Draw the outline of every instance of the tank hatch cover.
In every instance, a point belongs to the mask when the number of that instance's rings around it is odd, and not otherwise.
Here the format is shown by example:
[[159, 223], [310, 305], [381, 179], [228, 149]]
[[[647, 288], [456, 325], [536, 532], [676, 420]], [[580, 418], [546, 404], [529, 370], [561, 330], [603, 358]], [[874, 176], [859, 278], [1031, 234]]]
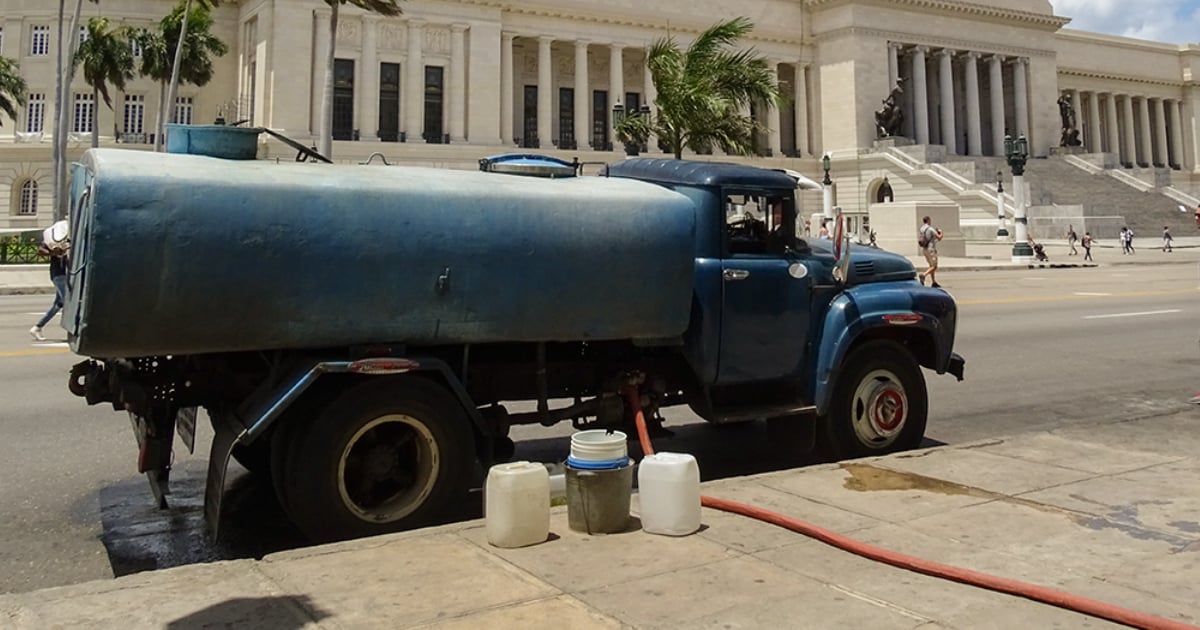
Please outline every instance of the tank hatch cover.
[[525, 154], [513, 153], [493, 156], [480, 159], [480, 170], [484, 172], [500, 173], [552, 178], [575, 177], [578, 173], [578, 163], [565, 161], [554, 157], [532, 154]]

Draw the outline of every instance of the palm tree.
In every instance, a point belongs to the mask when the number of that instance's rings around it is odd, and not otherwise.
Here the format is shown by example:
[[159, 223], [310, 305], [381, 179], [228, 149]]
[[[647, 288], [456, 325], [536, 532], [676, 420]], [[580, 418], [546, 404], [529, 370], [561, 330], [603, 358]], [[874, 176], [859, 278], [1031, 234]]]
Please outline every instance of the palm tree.
[[27, 89], [26, 83], [19, 73], [17, 62], [5, 57], [0, 57], [0, 111], [2, 111], [15, 121], [18, 115], [18, 107], [24, 106]]
[[[111, 83], [119, 90], [124, 90], [126, 81], [133, 78], [132, 54], [128, 42], [117, 31], [109, 29], [109, 20], [105, 18], [90, 18], [87, 24], [87, 39], [80, 44], [74, 59], [75, 66], [82, 65], [85, 82], [93, 88], [93, 102], [97, 107], [101, 96], [110, 110], [114, 109], [107, 85]], [[98, 147], [99, 130], [94, 128], [92, 136], [92, 147]], [[117, 125], [114, 118], [114, 137], [116, 137]]]
[[742, 155], [759, 154], [757, 136], [763, 129], [752, 117], [743, 113], [749, 107], [780, 104], [783, 100], [774, 73], [761, 55], [752, 49], [732, 50], [732, 46], [754, 29], [748, 18], [741, 17], [716, 24], [701, 33], [685, 51], [670, 37], [660, 38], [647, 50], [648, 64], [657, 92], [655, 117], [632, 116], [625, 119], [616, 130], [619, 139], [643, 140], [652, 132], [657, 135], [661, 144], [680, 159], [685, 146], [696, 151], [705, 151], [715, 146], [727, 152]]
[[[184, 47], [176, 47], [173, 59], [169, 85], [165, 101], [171, 105], [171, 122], [177, 122], [174, 117], [175, 109], [173, 105], [177, 95], [177, 91], [180, 75]], [[187, 41], [187, 37], [193, 0], [186, 0], [184, 6], [183, 17], [180, 21], [179, 35], [176, 41]], [[220, 4], [220, 0], [197, 0], [200, 6], [207, 11], [214, 9]]]
[[157, 30], [138, 29], [127, 35], [142, 48], [142, 60], [138, 70], [140, 74], [160, 83], [160, 102], [155, 124], [156, 134], [155, 144], [156, 150], [161, 149], [167, 108], [174, 112], [174, 101], [167, 98], [168, 85], [173, 74], [173, 60], [178, 49], [182, 49], [178, 77], [179, 82], [203, 86], [211, 80], [214, 74], [213, 57], [223, 56], [229, 48], [210, 31], [214, 21], [203, 3], [188, 14], [187, 21], [186, 38], [182, 46], [178, 44], [185, 7], [182, 3], [161, 20]]
[[331, 10], [329, 39], [330, 43], [327, 58], [322, 101], [319, 152], [327, 158], [332, 158], [332, 119], [334, 74], [336, 39], [340, 5], [349, 4], [369, 12], [389, 16], [399, 15], [401, 11], [397, 0], [324, 0]]

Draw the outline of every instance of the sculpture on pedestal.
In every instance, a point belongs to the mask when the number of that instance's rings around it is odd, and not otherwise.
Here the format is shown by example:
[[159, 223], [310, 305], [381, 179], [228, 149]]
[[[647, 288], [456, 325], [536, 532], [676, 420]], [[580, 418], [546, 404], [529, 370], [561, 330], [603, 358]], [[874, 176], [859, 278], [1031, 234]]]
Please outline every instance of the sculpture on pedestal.
[[1060, 114], [1062, 129], [1060, 141], [1060, 147], [1077, 147], [1082, 145], [1080, 138], [1080, 133], [1077, 127], [1076, 113], [1073, 108], [1070, 99], [1065, 95], [1061, 95], [1057, 102]]
[[879, 138], [895, 137], [900, 135], [903, 126], [904, 116], [900, 103], [900, 99], [903, 93], [903, 78], [900, 78], [888, 96], [883, 102], [883, 107], [874, 113]]

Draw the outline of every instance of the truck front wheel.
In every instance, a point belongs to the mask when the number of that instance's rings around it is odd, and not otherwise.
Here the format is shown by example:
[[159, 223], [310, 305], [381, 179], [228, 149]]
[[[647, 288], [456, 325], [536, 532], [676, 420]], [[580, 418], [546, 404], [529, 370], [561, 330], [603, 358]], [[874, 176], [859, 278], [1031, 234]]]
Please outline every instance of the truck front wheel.
[[865, 342], [846, 357], [842, 371], [836, 382], [828, 411], [820, 420], [819, 441], [823, 453], [834, 460], [880, 455], [917, 447], [923, 438], [927, 419], [927, 396], [924, 378], [914, 357], [897, 343], [883, 340]]
[[290, 432], [285, 461], [281, 462], [280, 498], [298, 527], [313, 541], [331, 541], [415, 528], [438, 521], [465, 492], [474, 463], [473, 435], [461, 408], [440, 385], [417, 376], [373, 379], [344, 391], [306, 426]]

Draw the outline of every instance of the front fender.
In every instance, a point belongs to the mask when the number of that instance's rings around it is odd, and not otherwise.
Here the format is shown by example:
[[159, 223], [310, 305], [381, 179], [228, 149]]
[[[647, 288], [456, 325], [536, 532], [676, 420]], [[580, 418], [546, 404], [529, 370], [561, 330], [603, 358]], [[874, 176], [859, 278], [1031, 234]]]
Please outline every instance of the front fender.
[[946, 372], [951, 363], [956, 321], [956, 306], [952, 297], [944, 291], [922, 287], [914, 282], [876, 283], [857, 286], [844, 291], [832, 300], [822, 322], [812, 376], [813, 403], [819, 414], [825, 414], [829, 406], [833, 388], [845, 357], [856, 344], [871, 338], [891, 338], [907, 341], [921, 365], [942, 374]]

